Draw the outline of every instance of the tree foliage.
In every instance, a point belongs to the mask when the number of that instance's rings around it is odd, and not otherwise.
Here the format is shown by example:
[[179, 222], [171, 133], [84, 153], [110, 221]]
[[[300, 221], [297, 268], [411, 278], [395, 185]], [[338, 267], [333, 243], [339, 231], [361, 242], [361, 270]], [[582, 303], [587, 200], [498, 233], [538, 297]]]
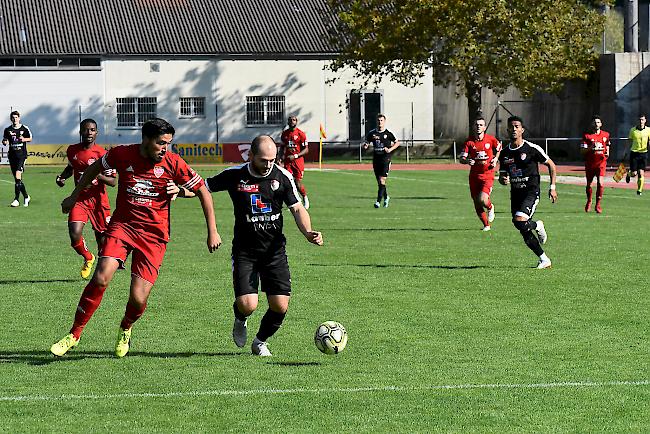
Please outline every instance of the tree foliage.
[[487, 87], [501, 94], [510, 86], [515, 86], [526, 96], [538, 90], [558, 91], [567, 80], [586, 77], [594, 68], [597, 55], [594, 50], [602, 34], [604, 17], [592, 6], [603, 1], [561, 0], [328, 0], [338, 15], [337, 30], [333, 33], [341, 53], [329, 66], [334, 71], [350, 67], [365, 80], [365, 85], [376, 83], [384, 77], [412, 87], [421, 81], [427, 68], [434, 67], [451, 70], [452, 74], [435, 74], [434, 80], [438, 84], [447, 84], [454, 80], [464, 87], [470, 102], [470, 118], [480, 107], [480, 87]]

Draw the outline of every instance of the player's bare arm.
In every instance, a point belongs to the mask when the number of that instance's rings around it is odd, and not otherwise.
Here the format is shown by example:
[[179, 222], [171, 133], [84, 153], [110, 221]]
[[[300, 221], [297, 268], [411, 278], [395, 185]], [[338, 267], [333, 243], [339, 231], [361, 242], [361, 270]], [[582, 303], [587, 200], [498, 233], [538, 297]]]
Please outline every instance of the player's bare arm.
[[490, 169], [495, 168], [499, 160], [500, 154], [501, 151], [499, 150], [494, 157], [490, 162], [489, 167]]
[[117, 177], [111, 175], [107, 175], [103, 173], [101, 173], [97, 176], [97, 180], [102, 183], [111, 187], [115, 187], [117, 184]]
[[556, 166], [554, 162], [549, 158], [544, 164], [548, 167], [550, 180], [549, 193], [549, 197], [552, 203], [557, 202], [558, 197], [556, 189]]
[[301, 232], [309, 242], [317, 245], [322, 246], [323, 244], [323, 238], [321, 232], [313, 231], [311, 227], [311, 222], [309, 214], [301, 203], [297, 203], [297, 204], [289, 208], [292, 213], [297, 226]]
[[207, 246], [210, 253], [214, 252], [221, 246], [222, 242], [221, 238], [217, 230], [216, 221], [211, 193], [210, 193], [205, 185], [202, 185], [196, 193], [201, 203], [207, 227], [208, 234], [207, 241]]
[[400, 144], [399, 140], [396, 140], [396, 141], [392, 143], [390, 147], [386, 148], [384, 148], [385, 153], [390, 153], [396, 149]]
[[73, 167], [69, 164], [68, 164], [61, 173], [56, 178], [56, 184], [60, 187], [64, 187], [65, 183], [65, 180], [71, 177], [73, 173]]
[[95, 162], [86, 169], [72, 193], [62, 201], [61, 205], [63, 213], [68, 214], [76, 202], [80, 192], [89, 186], [92, 182], [103, 170], [102, 161], [101, 159]]
[[475, 160], [470, 158], [469, 157], [469, 156], [465, 154], [461, 154], [459, 161], [462, 164], [467, 164], [471, 166], [475, 164]]
[[303, 149], [297, 154], [293, 154], [289, 157], [293, 160], [297, 159], [304, 156], [308, 153], [308, 145], [306, 141], [303, 145]]

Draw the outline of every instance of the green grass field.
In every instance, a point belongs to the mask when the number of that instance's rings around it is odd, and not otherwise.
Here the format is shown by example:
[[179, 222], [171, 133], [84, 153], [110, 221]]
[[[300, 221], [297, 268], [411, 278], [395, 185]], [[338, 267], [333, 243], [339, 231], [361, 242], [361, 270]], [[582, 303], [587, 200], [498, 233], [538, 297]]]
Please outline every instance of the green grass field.
[[[0, 432], [480, 432], [650, 432], [650, 371], [648, 270], [650, 233], [646, 228], [650, 197], [637, 197], [632, 190], [606, 190], [603, 215], [583, 213], [583, 187], [558, 185], [559, 203], [541, 202], [536, 217], [544, 220], [550, 237], [545, 249], [553, 261], [552, 270], [535, 270], [537, 259], [525, 246], [510, 220], [507, 188], [496, 185], [493, 199], [498, 213], [491, 232], [483, 234], [469, 197], [465, 171], [393, 171], [389, 180], [390, 208], [374, 209], [375, 182], [371, 172], [332, 171], [306, 172], [314, 228], [323, 232], [326, 245], [320, 248], [305, 242], [288, 213], [284, 213], [294, 294], [284, 327], [269, 342], [273, 358], [255, 358], [231, 343], [232, 301], [230, 259], [233, 219], [229, 198], [224, 192], [213, 196], [224, 247], [212, 256], [205, 247], [205, 228], [198, 200], [179, 200], [173, 204], [172, 241], [144, 317], [134, 326], [132, 350], [124, 360], [113, 357], [114, 342], [128, 295], [129, 272], [118, 272], [76, 349], [59, 360], [49, 354], [50, 345], [68, 332], [84, 282], [78, 276], [81, 260], [71, 248], [59, 202], [72, 188], [58, 189], [53, 181], [60, 168], [28, 168], [24, 179], [33, 199], [29, 208], [9, 208], [14, 186], [7, 168], [0, 169], [0, 337]], [[323, 356], [313, 345], [313, 334], [319, 322], [332, 319], [345, 324], [349, 334], [348, 348], [339, 356]], [[264, 310], [264, 303], [248, 324], [254, 334]], [[218, 169], [200, 167], [201, 175], [211, 175]], [[87, 228], [87, 238], [94, 249], [94, 240]]]

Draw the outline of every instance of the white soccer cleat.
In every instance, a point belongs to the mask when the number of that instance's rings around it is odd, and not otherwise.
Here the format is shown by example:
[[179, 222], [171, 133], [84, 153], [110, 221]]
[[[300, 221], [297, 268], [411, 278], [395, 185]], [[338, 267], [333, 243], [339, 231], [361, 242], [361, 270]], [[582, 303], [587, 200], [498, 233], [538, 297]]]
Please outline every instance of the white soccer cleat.
[[241, 321], [239, 319], [235, 318], [233, 325], [233, 328], [232, 332], [233, 340], [237, 347], [241, 348], [245, 346], [247, 341], [247, 320]]
[[545, 269], [553, 267], [550, 259], [541, 259], [541, 257], [536, 268], [539, 269]]
[[484, 226], [482, 229], [482, 231], [486, 232], [491, 230], [491, 226], [487, 225], [489, 226]]
[[384, 206], [386, 209], [389, 205], [390, 199], [391, 198], [387, 196], [384, 200]]
[[303, 199], [304, 204], [304, 208], [308, 210], [310, 208], [310, 204], [309, 200], [307, 196], [304, 196]]
[[537, 225], [536, 230], [540, 244], [542, 244], [542, 245], [546, 243], [548, 239], [547, 233], [546, 233], [543, 221], [539, 220], [538, 222], [537, 220]]
[[24, 207], [28, 207], [29, 205], [29, 201], [30, 203], [31, 197], [29, 196], [25, 198], [24, 199]]
[[488, 210], [488, 222], [491, 223], [494, 221], [495, 217], [495, 208], [493, 204], [492, 203], [492, 207]]
[[374, 203], [374, 208], [380, 208], [381, 205], [379, 201], [378, 201]]
[[251, 349], [253, 355], [261, 356], [266, 357], [272, 356], [272, 354], [268, 348], [266, 342], [260, 341], [256, 336], [253, 341]]
[[15, 200], [10, 203], [11, 208], [12, 207], [19, 207], [20, 205], [19, 201], [17, 200]]

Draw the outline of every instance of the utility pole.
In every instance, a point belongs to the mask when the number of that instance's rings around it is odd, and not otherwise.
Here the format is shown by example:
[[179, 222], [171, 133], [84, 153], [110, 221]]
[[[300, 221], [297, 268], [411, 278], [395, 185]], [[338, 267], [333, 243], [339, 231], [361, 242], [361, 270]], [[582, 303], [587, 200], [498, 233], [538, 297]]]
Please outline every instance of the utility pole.
[[639, 50], [638, 44], [639, 40], [639, 18], [638, 20], [639, 5], [638, 0], [625, 0], [624, 27], [624, 52], [638, 52]]

